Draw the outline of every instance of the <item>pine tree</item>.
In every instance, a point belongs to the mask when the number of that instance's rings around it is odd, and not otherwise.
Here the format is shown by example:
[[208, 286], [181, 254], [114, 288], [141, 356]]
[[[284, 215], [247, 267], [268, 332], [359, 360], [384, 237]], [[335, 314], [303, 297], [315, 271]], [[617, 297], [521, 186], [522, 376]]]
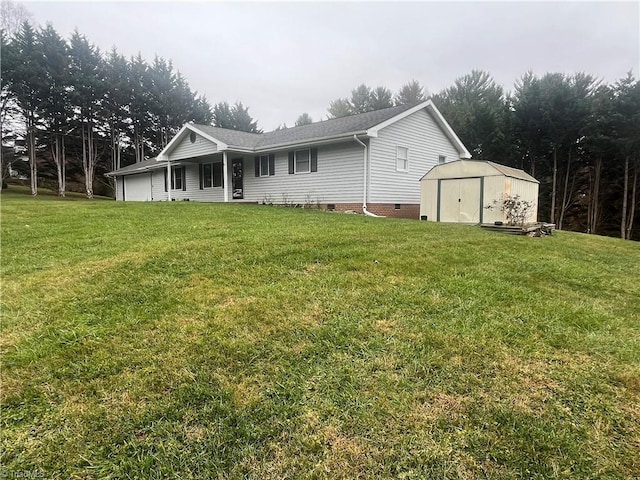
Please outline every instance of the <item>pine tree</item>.
[[412, 104], [421, 102], [426, 99], [426, 94], [425, 90], [416, 80], [412, 80], [412, 81], [402, 86], [395, 98], [395, 104], [398, 105]]
[[97, 135], [96, 127], [100, 121], [101, 110], [106, 86], [104, 80], [105, 69], [99, 50], [76, 30], [70, 39], [70, 68], [72, 79], [72, 91], [71, 100], [77, 112], [76, 121], [82, 141], [82, 166], [85, 182], [85, 190], [87, 198], [93, 198], [93, 186], [96, 165], [99, 159], [98, 147], [96, 143]]
[[39, 123], [38, 113], [42, 104], [46, 83], [42, 57], [37, 45], [35, 29], [27, 22], [23, 22], [21, 29], [10, 42], [4, 48], [2, 54], [2, 69], [3, 85], [6, 85], [10, 93], [16, 101], [25, 124], [26, 146], [29, 162], [31, 194], [36, 197], [38, 188], [38, 171], [36, 153], [38, 123]]
[[307, 125], [313, 123], [313, 119], [312, 118], [309, 114], [305, 112], [305, 113], [301, 114], [296, 121], [295, 124], [296, 127], [299, 126]]
[[393, 105], [393, 95], [391, 91], [387, 88], [382, 86], [378, 86], [373, 90], [371, 92], [370, 104], [372, 110], [377, 110], [392, 107]]
[[68, 47], [66, 41], [62, 39], [50, 23], [45, 28], [40, 30], [37, 35], [37, 44], [42, 56], [45, 79], [45, 86], [43, 100], [40, 110], [47, 133], [47, 141], [50, 146], [52, 158], [56, 168], [58, 188], [58, 195], [64, 198], [66, 189], [66, 166], [65, 137], [68, 127], [68, 121], [71, 115], [68, 92], [70, 85]]

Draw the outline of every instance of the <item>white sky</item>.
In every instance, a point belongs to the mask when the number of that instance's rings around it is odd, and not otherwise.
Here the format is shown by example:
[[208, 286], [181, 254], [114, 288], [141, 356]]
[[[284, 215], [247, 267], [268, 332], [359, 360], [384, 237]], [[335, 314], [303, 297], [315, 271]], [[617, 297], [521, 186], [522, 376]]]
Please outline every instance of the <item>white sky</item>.
[[549, 72], [588, 72], [612, 84], [632, 69], [637, 78], [640, 71], [640, 2], [318, 2], [93, 2], [25, 1], [24, 5], [33, 15], [36, 25], [51, 22], [59, 33], [68, 38], [75, 27], [103, 51], [114, 46], [127, 57], [139, 53], [150, 62], [156, 54], [173, 61], [174, 65], [186, 78], [193, 89], [206, 95], [210, 103], [243, 101], [262, 130], [272, 130], [282, 123], [292, 126], [300, 113], [307, 112], [317, 121], [326, 118], [328, 105], [332, 99], [350, 96], [350, 90], [363, 82], [373, 88], [381, 84], [395, 92], [405, 83], [415, 78], [433, 94], [451, 85], [455, 79], [475, 69], [487, 70], [507, 91], [528, 69], [539, 75]]

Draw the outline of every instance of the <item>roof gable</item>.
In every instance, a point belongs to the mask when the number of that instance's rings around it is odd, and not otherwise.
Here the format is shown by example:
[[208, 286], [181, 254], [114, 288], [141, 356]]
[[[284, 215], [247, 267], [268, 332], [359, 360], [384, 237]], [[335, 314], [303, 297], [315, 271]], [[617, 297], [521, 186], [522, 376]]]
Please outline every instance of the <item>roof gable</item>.
[[167, 160], [173, 152], [181, 146], [185, 142], [189, 142], [192, 132], [215, 145], [215, 150], [223, 150], [228, 148], [228, 145], [208, 133], [196, 128], [194, 124], [186, 123], [179, 131], [158, 155], [157, 158], [158, 161]]

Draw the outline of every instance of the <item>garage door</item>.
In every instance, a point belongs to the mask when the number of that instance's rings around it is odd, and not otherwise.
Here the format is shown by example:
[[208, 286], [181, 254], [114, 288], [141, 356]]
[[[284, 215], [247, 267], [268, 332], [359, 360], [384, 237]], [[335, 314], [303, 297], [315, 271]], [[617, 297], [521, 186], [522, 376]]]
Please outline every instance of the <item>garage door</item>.
[[481, 203], [481, 178], [468, 178], [466, 179], [443, 179], [440, 184], [439, 213], [439, 221], [444, 222], [467, 223], [480, 223]]
[[131, 175], [123, 177], [124, 179], [124, 199], [127, 201], [148, 201], [152, 200], [152, 193], [151, 173], [145, 173], [143, 174]]

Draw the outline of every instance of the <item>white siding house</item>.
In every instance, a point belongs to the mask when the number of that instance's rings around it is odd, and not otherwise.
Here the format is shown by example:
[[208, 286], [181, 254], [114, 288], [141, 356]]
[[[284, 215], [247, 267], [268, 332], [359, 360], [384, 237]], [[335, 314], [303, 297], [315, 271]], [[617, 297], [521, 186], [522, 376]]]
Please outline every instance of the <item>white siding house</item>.
[[332, 209], [361, 211], [369, 214], [388, 215], [418, 218], [420, 199], [420, 178], [439, 162], [468, 158], [470, 154], [430, 100], [414, 105], [406, 105], [260, 134], [249, 133], [190, 123], [183, 127], [156, 158], [108, 173], [116, 178], [116, 200], [184, 200], [208, 202], [242, 202], [288, 204], [313, 204]]

